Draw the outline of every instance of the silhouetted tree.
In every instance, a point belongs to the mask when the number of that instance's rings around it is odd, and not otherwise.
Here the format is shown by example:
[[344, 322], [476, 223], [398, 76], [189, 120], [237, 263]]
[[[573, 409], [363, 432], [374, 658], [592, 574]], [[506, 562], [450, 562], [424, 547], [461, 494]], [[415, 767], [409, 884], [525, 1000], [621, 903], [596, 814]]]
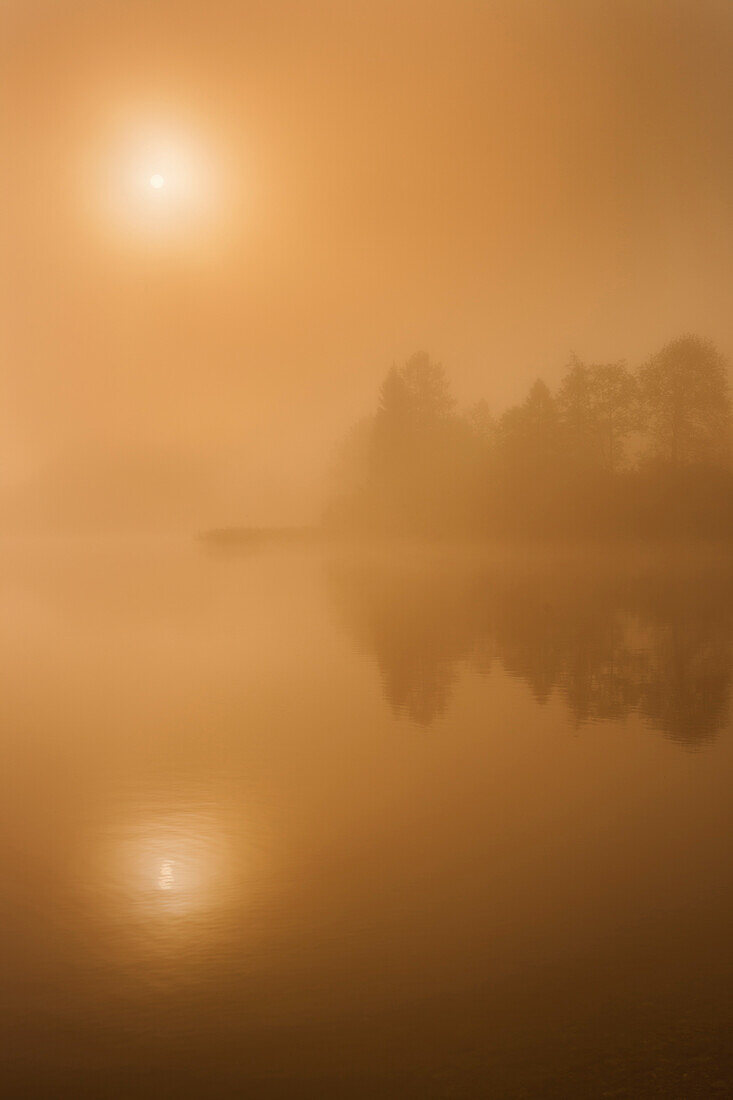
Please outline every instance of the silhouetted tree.
[[556, 402], [543, 380], [536, 380], [522, 405], [507, 410], [499, 422], [497, 448], [497, 472], [501, 481], [503, 522], [508, 523], [510, 528], [535, 529], [551, 524], [558, 491], [562, 486], [559, 480], [560, 436], [560, 421]]
[[553, 464], [558, 452], [558, 426], [559, 420], [556, 402], [545, 382], [539, 379], [532, 386], [524, 403], [504, 424], [505, 436], [510, 447], [515, 447], [529, 466], [535, 469], [541, 469]]
[[727, 463], [729, 459], [731, 416], [728, 376], [725, 361], [712, 343], [692, 335], [686, 335], [669, 343], [639, 370], [639, 384], [647, 421], [647, 428], [654, 455], [675, 469], [697, 463]]
[[394, 532], [413, 532], [430, 533], [456, 522], [456, 502], [455, 483], [459, 476], [458, 466], [467, 461], [465, 424], [454, 412], [454, 403], [444, 368], [423, 352], [412, 355], [402, 367], [392, 366], [381, 386], [377, 410], [359, 441], [360, 462], [365, 456], [362, 479], [349, 504], [342, 502], [341, 513], [361, 515], [362, 523]]
[[445, 371], [442, 365], [431, 360], [426, 352], [420, 351], [415, 353], [408, 359], [399, 373], [406, 391], [412, 415], [424, 424], [444, 420], [453, 412], [455, 405]]
[[589, 466], [598, 465], [612, 473], [623, 463], [625, 443], [632, 432], [641, 425], [636, 380], [623, 363], [602, 363], [587, 365], [574, 357], [558, 390], [557, 404], [565, 431], [565, 439], [573, 460], [578, 464]]
[[612, 473], [623, 463], [625, 445], [631, 433], [641, 424], [636, 381], [623, 363], [587, 365], [574, 358], [559, 388], [557, 402], [563, 425], [565, 442], [573, 464], [588, 467], [598, 466]]
[[598, 463], [600, 456], [597, 417], [597, 403], [592, 370], [574, 357], [560, 385], [557, 396], [557, 405], [563, 428], [564, 443], [571, 463], [582, 468]]
[[406, 383], [401, 372], [393, 365], [386, 376], [380, 390], [378, 407], [373, 423], [369, 445], [369, 464], [368, 477], [370, 490], [393, 495], [398, 499], [405, 488], [404, 483], [411, 454], [415, 424], [414, 412]]
[[637, 381], [622, 362], [596, 365], [592, 369], [594, 386], [596, 417], [603, 464], [610, 472], [614, 473], [624, 461], [626, 444], [631, 434], [642, 426], [642, 419]]
[[492, 415], [487, 401], [483, 399], [473, 405], [467, 415], [468, 426], [478, 442], [489, 448], [495, 441], [497, 427], [495, 419]]

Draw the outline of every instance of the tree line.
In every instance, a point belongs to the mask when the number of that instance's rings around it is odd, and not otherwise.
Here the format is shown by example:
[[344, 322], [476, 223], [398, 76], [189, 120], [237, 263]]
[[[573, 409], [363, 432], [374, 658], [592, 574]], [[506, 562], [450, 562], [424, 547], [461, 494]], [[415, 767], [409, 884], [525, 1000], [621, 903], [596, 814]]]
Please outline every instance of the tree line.
[[446, 371], [425, 352], [414, 353], [403, 365], [390, 368], [382, 384], [376, 410], [356, 424], [340, 447], [335, 465], [335, 490], [324, 520], [331, 528], [388, 534], [432, 536], [444, 534], [639, 535], [681, 534], [715, 536], [733, 532], [733, 478], [730, 393], [727, 363], [712, 342], [687, 334], [671, 342], [635, 370], [623, 362], [587, 363], [573, 355], [554, 393], [542, 379], [533, 384], [523, 402], [495, 416], [485, 400], [464, 411], [458, 410]]

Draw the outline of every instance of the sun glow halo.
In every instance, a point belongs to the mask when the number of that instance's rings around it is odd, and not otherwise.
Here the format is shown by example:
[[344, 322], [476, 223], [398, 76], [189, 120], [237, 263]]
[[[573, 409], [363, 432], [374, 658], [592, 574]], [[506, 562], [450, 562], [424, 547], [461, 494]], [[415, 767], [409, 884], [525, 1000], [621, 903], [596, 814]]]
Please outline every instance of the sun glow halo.
[[218, 229], [223, 215], [232, 215], [231, 189], [224, 189], [219, 148], [192, 124], [190, 128], [173, 119], [152, 122], [128, 114], [122, 121], [113, 123], [95, 147], [90, 146], [84, 156], [80, 190], [91, 198], [99, 214], [99, 222], [105, 233], [112, 234], [127, 247], [139, 246], [148, 251], [152, 246], [201, 255], [219, 241]]

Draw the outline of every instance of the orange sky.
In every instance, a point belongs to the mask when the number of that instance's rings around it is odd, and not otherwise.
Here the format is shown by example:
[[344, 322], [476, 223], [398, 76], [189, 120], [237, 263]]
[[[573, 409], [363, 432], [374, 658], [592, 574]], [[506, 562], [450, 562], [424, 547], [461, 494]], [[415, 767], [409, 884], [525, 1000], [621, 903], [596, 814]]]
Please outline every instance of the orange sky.
[[[485, 396], [496, 411], [519, 397], [537, 374], [556, 381], [571, 350], [593, 359], [627, 357], [633, 364], [680, 331], [696, 329], [733, 357], [731, 170], [732, 164], [733, 8], [727, 0], [450, 0], [331, 2], [132, 0], [14, 0], [0, 12], [4, 165], [1, 209], [4, 361], [0, 427], [0, 480], [17, 513], [25, 499], [52, 521], [166, 516], [187, 522], [305, 520], [317, 502], [319, 476], [342, 429], [369, 406], [389, 363], [422, 346], [449, 366], [461, 402]], [[156, 143], [169, 149], [186, 189], [174, 214], [159, 220], [147, 194], [129, 194], [125, 182], [131, 169], [155, 172]]]

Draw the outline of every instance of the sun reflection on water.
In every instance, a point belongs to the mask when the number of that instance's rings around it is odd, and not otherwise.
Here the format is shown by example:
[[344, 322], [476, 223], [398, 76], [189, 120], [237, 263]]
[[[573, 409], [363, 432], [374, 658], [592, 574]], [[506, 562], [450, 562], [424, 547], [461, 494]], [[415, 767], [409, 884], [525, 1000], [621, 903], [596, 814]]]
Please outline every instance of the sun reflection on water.
[[125, 896], [130, 914], [145, 915], [146, 919], [173, 914], [192, 918], [212, 910], [222, 903], [227, 893], [227, 866], [230, 860], [229, 847], [224, 829], [211, 813], [188, 810], [164, 813], [129, 827], [122, 838], [118, 857], [119, 887]]
[[89, 911], [110, 952], [125, 966], [142, 955], [154, 966], [163, 966], [167, 975], [185, 976], [199, 955], [203, 961], [229, 934], [246, 899], [245, 878], [251, 872], [247, 840], [240, 817], [213, 801], [183, 806], [177, 801], [145, 803], [141, 800], [134, 809], [128, 805], [115, 814], [97, 837], [93, 868], [85, 887], [93, 905]]
[[173, 872], [173, 866], [171, 860], [162, 860], [158, 882], [159, 889], [171, 889], [175, 882], [175, 878]]

